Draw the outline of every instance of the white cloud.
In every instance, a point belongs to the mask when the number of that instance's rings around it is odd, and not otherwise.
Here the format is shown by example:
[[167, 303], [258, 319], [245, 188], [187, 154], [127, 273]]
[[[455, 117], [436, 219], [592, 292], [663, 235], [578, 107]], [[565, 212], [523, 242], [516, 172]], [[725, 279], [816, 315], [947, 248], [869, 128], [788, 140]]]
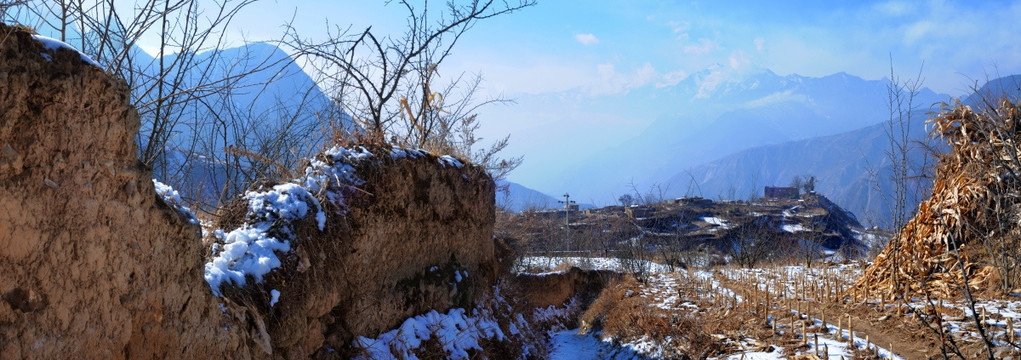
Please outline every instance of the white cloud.
[[925, 37], [936, 30], [937, 30], [937, 26], [932, 21], [925, 20], [919, 21], [908, 26], [904, 34], [903, 40], [906, 45], [911, 45]]
[[691, 28], [690, 22], [685, 22], [669, 21], [668, 24], [671, 28], [672, 32], [677, 40], [687, 41], [690, 35], [686, 32]]
[[812, 100], [803, 94], [796, 94], [791, 90], [787, 90], [782, 92], [777, 92], [758, 99], [752, 100], [746, 103], [745, 106], [749, 108], [753, 108], [788, 102], [793, 102], [810, 104]]
[[575, 40], [582, 44], [586, 46], [594, 45], [599, 43], [599, 39], [594, 35], [590, 33], [579, 33], [574, 36]]
[[684, 32], [691, 28], [690, 22], [669, 21], [668, 24], [671, 28], [674, 34], [679, 34]]
[[763, 50], [765, 39], [762, 37], [756, 37], [753, 41], [757, 51], [761, 52]]
[[679, 70], [671, 72], [662, 75], [659, 81], [654, 85], [657, 87], [666, 87], [675, 85], [684, 80], [689, 76], [689, 73], [683, 70]]
[[888, 16], [895, 17], [906, 15], [912, 9], [911, 5], [903, 1], [895, 0], [885, 2], [876, 4], [875, 4], [874, 8], [880, 13]]
[[748, 67], [751, 63], [750, 59], [746, 55], [743, 50], [736, 50], [730, 54], [728, 61], [731, 68], [736, 70]]
[[698, 44], [690, 44], [683, 47], [683, 51], [688, 54], [695, 55], [699, 56], [708, 54], [711, 52], [720, 48], [718, 44], [708, 39], [704, 38], [700, 38]]
[[651, 63], [647, 62], [631, 71], [625, 72], [618, 72], [615, 65], [611, 63], [604, 63], [596, 66], [597, 77], [595, 81], [587, 85], [585, 89], [587, 94], [593, 96], [609, 95], [626, 93], [632, 89], [650, 85], [661, 87], [675, 84], [686, 78], [688, 74], [683, 71], [677, 71], [664, 74], [659, 72]]

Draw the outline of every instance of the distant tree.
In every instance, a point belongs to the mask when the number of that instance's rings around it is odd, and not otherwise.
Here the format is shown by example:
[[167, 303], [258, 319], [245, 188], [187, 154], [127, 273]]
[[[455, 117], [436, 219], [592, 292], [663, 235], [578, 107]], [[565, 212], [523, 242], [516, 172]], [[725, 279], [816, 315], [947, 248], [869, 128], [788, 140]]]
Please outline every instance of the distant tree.
[[815, 176], [809, 175], [808, 174], [807, 179], [803, 185], [803, 189], [805, 193], [813, 193], [815, 190], [815, 186], [817, 181]]
[[792, 179], [789, 185], [791, 187], [799, 190], [803, 188], [804, 182], [804, 181], [800, 175], [795, 175]]
[[776, 245], [776, 241], [770, 231], [767, 217], [760, 217], [748, 223], [740, 225], [729, 233], [734, 245], [731, 247], [732, 257], [739, 266], [751, 268], [764, 259], [769, 255], [771, 249]]
[[632, 195], [628, 194], [624, 194], [619, 197], [618, 200], [622, 206], [627, 207], [631, 206], [631, 205], [635, 204], [635, 199]]

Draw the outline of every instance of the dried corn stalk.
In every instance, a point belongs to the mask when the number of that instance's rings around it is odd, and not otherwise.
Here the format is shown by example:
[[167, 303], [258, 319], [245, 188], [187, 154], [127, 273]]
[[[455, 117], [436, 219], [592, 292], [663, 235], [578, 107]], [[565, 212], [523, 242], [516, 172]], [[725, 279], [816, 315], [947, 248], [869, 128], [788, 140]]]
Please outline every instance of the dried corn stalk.
[[[1021, 137], [1017, 128], [1018, 107], [1005, 100], [996, 111], [982, 114], [974, 112], [970, 107], [957, 104], [929, 120], [933, 134], [942, 136], [953, 149], [940, 157], [931, 197], [920, 204], [916, 214], [867, 269], [848, 294], [855, 299], [882, 297], [890, 298], [907, 293], [927, 292], [937, 296], [952, 296], [965, 280], [961, 270], [965, 268], [971, 288], [989, 285], [997, 270], [969, 260], [980, 248], [973, 240], [1018, 239], [1017, 206], [1019, 197], [1017, 174], [1021, 173], [1017, 158]], [[1010, 226], [1003, 226], [1006, 215], [1012, 220]]]

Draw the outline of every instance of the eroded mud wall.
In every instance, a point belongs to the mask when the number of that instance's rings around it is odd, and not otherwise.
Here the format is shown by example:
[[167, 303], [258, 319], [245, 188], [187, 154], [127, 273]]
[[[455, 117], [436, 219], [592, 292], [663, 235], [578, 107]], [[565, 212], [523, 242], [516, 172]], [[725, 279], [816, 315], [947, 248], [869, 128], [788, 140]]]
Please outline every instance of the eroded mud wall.
[[[312, 214], [293, 225], [297, 234], [290, 251], [280, 254], [283, 265], [266, 276], [264, 282], [224, 290], [222, 298], [214, 295], [202, 272], [212, 255], [195, 224], [155, 193], [151, 172], [136, 160], [135, 136], [140, 126], [126, 83], [85, 62], [80, 54], [70, 49], [49, 49], [28, 33], [0, 24], [0, 358], [279, 358], [338, 357], [357, 335], [372, 337], [398, 326], [404, 319], [433, 310], [468, 307], [493, 285], [496, 275], [493, 244], [494, 184], [483, 169], [418, 151], [395, 157], [389, 148], [370, 149], [376, 155], [355, 165], [360, 183], [342, 185], [343, 202], [331, 204], [320, 191], [315, 194], [328, 215], [322, 230]], [[219, 222], [223, 229], [246, 222], [243, 204]], [[269, 291], [279, 291], [279, 300], [270, 306]]]
[[[267, 325], [266, 341], [272, 344], [274, 354], [289, 358], [343, 355], [357, 336], [375, 337], [399, 326], [405, 319], [434, 310], [443, 312], [451, 308], [470, 308], [477, 299], [494, 285], [497, 271], [494, 253], [493, 228], [495, 219], [494, 184], [482, 168], [471, 165], [455, 165], [423, 151], [414, 156], [393, 157], [391, 148], [367, 148], [359, 154], [372, 154], [351, 162], [354, 183], [334, 184], [320, 191], [318, 197], [326, 215], [325, 227], [320, 230], [312, 213], [288, 226], [297, 234], [290, 243], [292, 250], [283, 256], [281, 268], [268, 275], [262, 283], [246, 282], [245, 286], [224, 286], [226, 301], [257, 310]], [[243, 225], [245, 217], [235, 212], [249, 208], [248, 202], [243, 201], [226, 210], [222, 227], [228, 229]], [[273, 290], [280, 292], [276, 305], [268, 306]], [[343, 200], [331, 203], [330, 197]]]
[[0, 358], [198, 358], [227, 354], [244, 347], [242, 337], [222, 330], [219, 305], [202, 279], [202, 250], [197, 228], [155, 196], [151, 173], [137, 161], [134, 136], [140, 126], [136, 110], [129, 103], [129, 90], [125, 83], [84, 62], [75, 50], [48, 50], [29, 34], [0, 24], [0, 296]]

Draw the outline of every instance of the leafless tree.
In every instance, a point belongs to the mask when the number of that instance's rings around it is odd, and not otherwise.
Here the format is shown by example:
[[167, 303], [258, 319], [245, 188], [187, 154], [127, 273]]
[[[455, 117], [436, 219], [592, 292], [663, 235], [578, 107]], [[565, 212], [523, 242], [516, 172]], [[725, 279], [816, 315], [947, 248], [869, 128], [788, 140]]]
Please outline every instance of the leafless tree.
[[[481, 139], [475, 136], [479, 124], [475, 114], [479, 106], [504, 101], [497, 99], [475, 101], [474, 96], [481, 80], [480, 76], [464, 83], [459, 76], [446, 88], [438, 89], [435, 83], [442, 63], [452, 52], [453, 47], [464, 33], [480, 21], [517, 11], [533, 5], [534, 0], [519, 0], [515, 2], [498, 2], [493, 0], [449, 1], [440, 9], [426, 1], [419, 4], [401, 0], [395, 3], [407, 12], [407, 29], [400, 35], [379, 34], [370, 27], [357, 32], [350, 27], [329, 28], [326, 41], [315, 41], [302, 36], [291, 29], [287, 42], [299, 58], [307, 59], [333, 94], [334, 100], [360, 127], [370, 141], [453, 152], [487, 168], [498, 179], [521, 163], [521, 158], [501, 159], [496, 155], [508, 145], [506, 137], [483, 149], [474, 149]], [[454, 93], [457, 88], [465, 89], [465, 94], [456, 98]]]
[[771, 228], [768, 217], [756, 217], [756, 218], [729, 231], [729, 235], [733, 242], [732, 253], [732, 258], [740, 266], [747, 268], [751, 268], [768, 257], [770, 252], [770, 248], [776, 245], [776, 240], [770, 238], [774, 236], [769, 229]]
[[[924, 64], [920, 66], [918, 74], [912, 79], [903, 80], [896, 76], [891, 55], [890, 81], [887, 85], [888, 98], [887, 103], [889, 117], [883, 128], [889, 147], [885, 152], [886, 158], [890, 163], [891, 172], [888, 179], [892, 185], [892, 189], [884, 188], [880, 169], [876, 168], [871, 163], [867, 164], [867, 169], [874, 185], [874, 189], [888, 206], [891, 217], [888, 222], [895, 233], [900, 232], [907, 222], [908, 210], [909, 181], [912, 177], [911, 172], [920, 170], [909, 162], [909, 156], [912, 150], [911, 131], [913, 113], [917, 112], [919, 106], [915, 100], [924, 82], [921, 75]], [[893, 281], [895, 288], [899, 289], [902, 285], [895, 269], [900, 260], [898, 236], [894, 236], [886, 246], [894, 249], [891, 255], [891, 272], [895, 277]]]
[[899, 229], [906, 224], [908, 216], [908, 206], [909, 184], [914, 168], [909, 162], [909, 158], [912, 148], [910, 139], [913, 113], [917, 112], [919, 108], [916, 99], [924, 81], [920, 75], [925, 65], [920, 66], [918, 74], [912, 79], [902, 80], [895, 75], [891, 56], [891, 73], [890, 81], [887, 85], [889, 118], [884, 128], [890, 148], [886, 152], [887, 157], [891, 164], [892, 169], [891, 180], [893, 184], [892, 195], [890, 202], [893, 229]]
[[[311, 103], [303, 101], [296, 107], [270, 113], [252, 114], [253, 103], [279, 101], [263, 96], [268, 84], [287, 75], [288, 65], [293, 65], [291, 58], [241, 50], [228, 56], [222, 52], [230, 45], [226, 31], [238, 13], [257, 0], [226, 0], [213, 3], [201, 3], [197, 0], [147, 0], [128, 7], [111, 0], [24, 0], [0, 11], [4, 21], [22, 22], [42, 32], [55, 33], [57, 38], [79, 49], [111, 73], [125, 79], [132, 90], [131, 98], [141, 118], [141, 128], [137, 136], [140, 160], [153, 168], [156, 177], [175, 186], [188, 197], [200, 199], [217, 198], [230, 197], [257, 177], [265, 176], [267, 165], [279, 173], [315, 148], [314, 144], [300, 144], [319, 119], [302, 115], [325, 109], [310, 109]], [[146, 38], [156, 39], [155, 54], [146, 54], [138, 45]], [[297, 92], [306, 101], [314, 89], [313, 85]], [[214, 194], [202, 194], [210, 188], [216, 189]]]

